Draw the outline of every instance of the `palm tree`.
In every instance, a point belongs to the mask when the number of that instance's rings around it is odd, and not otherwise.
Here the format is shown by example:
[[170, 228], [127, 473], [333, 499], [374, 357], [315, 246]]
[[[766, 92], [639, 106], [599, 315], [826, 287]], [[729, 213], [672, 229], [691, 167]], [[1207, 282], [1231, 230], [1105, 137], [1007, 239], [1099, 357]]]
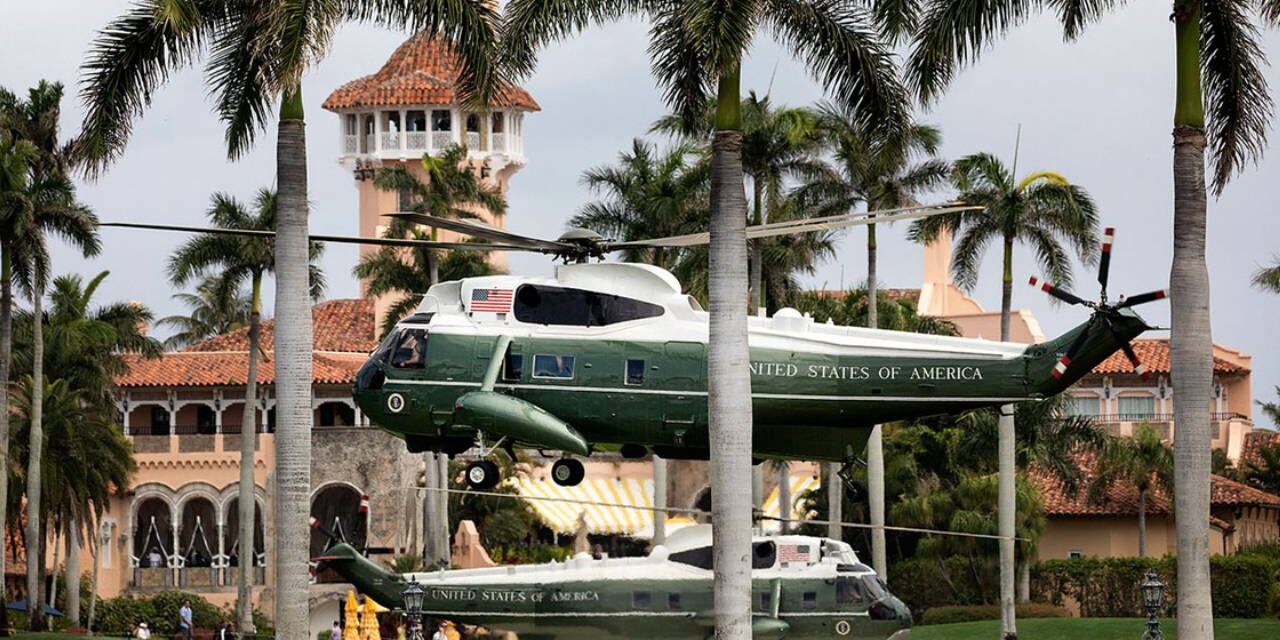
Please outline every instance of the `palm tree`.
[[[1013, 274], [1012, 265], [1014, 244], [1019, 242], [1029, 245], [1034, 251], [1039, 265], [1050, 279], [1069, 287], [1072, 266], [1066, 244], [1088, 265], [1095, 258], [1097, 215], [1093, 201], [1084, 190], [1056, 172], [1035, 172], [1016, 182], [1016, 160], [1012, 171], [992, 154], [978, 153], [959, 159], [953, 167], [952, 181], [964, 202], [985, 207], [984, 211], [967, 211], [914, 222], [910, 234], [917, 241], [927, 243], [936, 239], [943, 230], [959, 234], [953, 259], [953, 269], [961, 286], [972, 289], [975, 284], [983, 250], [994, 240], [999, 240], [1003, 249], [1003, 268], [1001, 314], [1001, 341], [1009, 341]], [[1000, 546], [1002, 630], [1006, 637], [1016, 636], [1014, 600], [1015, 547], [1014, 543], [1015, 515], [1014, 457], [1015, 437], [1014, 411], [1011, 404], [1001, 407], [998, 454], [1002, 482], [1000, 518], [1002, 542]]]
[[[1260, 401], [1255, 401], [1276, 426], [1280, 428], [1280, 401], [1276, 402], [1264, 402]], [[1280, 397], [1280, 384], [1275, 387], [1275, 394]]]
[[1252, 279], [1252, 283], [1259, 288], [1275, 293], [1280, 293], [1280, 259], [1277, 259], [1273, 265], [1269, 267], [1264, 267], [1257, 270]]
[[[832, 156], [834, 166], [820, 160], [805, 163], [798, 172], [806, 179], [794, 194], [799, 200], [813, 207], [817, 216], [837, 215], [853, 211], [862, 203], [869, 210], [889, 209], [916, 205], [919, 195], [945, 184], [949, 165], [936, 157], [941, 140], [940, 129], [913, 122], [901, 130], [886, 134], [869, 131], [852, 123], [829, 102], [819, 108], [818, 119], [825, 146]], [[873, 527], [883, 527], [885, 510], [883, 441], [881, 426], [875, 425], [867, 443], [870, 520]], [[867, 227], [867, 327], [878, 327], [877, 262], [876, 225], [870, 223]], [[888, 576], [884, 528], [872, 528], [872, 565], [881, 577]], [[837, 527], [838, 514], [833, 510], [832, 527]], [[833, 463], [829, 472], [839, 471]]]
[[741, 150], [743, 141], [740, 80], [740, 61], [758, 30], [766, 30], [804, 62], [825, 89], [834, 94], [852, 117], [894, 128], [904, 122], [905, 99], [890, 52], [858, 6], [824, 0], [753, 0], [724, 3], [595, 0], [569, 3], [548, 3], [537, 0], [512, 0], [506, 5], [505, 58], [510, 67], [524, 76], [533, 71], [537, 49], [591, 25], [639, 13], [649, 17], [651, 65], [673, 111], [681, 116], [688, 131], [696, 128], [698, 116], [714, 90], [717, 100], [711, 166], [709, 271], [710, 333], [708, 348], [708, 400], [712, 463], [714, 520], [716, 634], [721, 638], [747, 638], [750, 633], [750, 538], [751, 494], [740, 489], [751, 486], [751, 406], [740, 399], [750, 397], [746, 309], [747, 281], [746, 207]]
[[[50, 259], [44, 236], [48, 232], [53, 232], [79, 248], [86, 257], [96, 254], [100, 246], [96, 233], [97, 221], [88, 208], [76, 202], [74, 187], [67, 175], [70, 162], [68, 149], [59, 143], [59, 125], [62, 85], [41, 82], [30, 90], [26, 99], [18, 99], [10, 94], [0, 97], [0, 124], [13, 136], [27, 141], [35, 151], [30, 160], [30, 172], [24, 195], [8, 197], [6, 207], [14, 210], [10, 217], [9, 244], [3, 249], [11, 255], [12, 277], [20, 281], [32, 300], [33, 314], [33, 379], [43, 381], [43, 337], [40, 319], [45, 285], [50, 273]], [[39, 400], [45, 385], [35, 384], [33, 390], [30, 454], [27, 476], [27, 497], [31, 510], [39, 512], [42, 432], [41, 422], [43, 403]], [[27, 560], [27, 585], [29, 594], [38, 594], [40, 558], [29, 554]], [[39, 523], [28, 519], [27, 532], [32, 538], [38, 533]], [[32, 615], [28, 621], [29, 627], [38, 628], [44, 623], [40, 615]]]
[[[1212, 342], [1209, 319], [1208, 275], [1204, 252], [1206, 223], [1205, 148], [1212, 150], [1214, 195], [1221, 194], [1232, 175], [1262, 155], [1273, 105], [1264, 71], [1265, 57], [1259, 42], [1258, 25], [1280, 26], [1280, 4], [1274, 0], [1171, 0], [1174, 29], [1175, 91], [1173, 127], [1174, 238], [1170, 285], [1172, 327], [1170, 367], [1179, 372], [1179, 392], [1174, 399], [1174, 412], [1179, 434], [1174, 446], [1178, 465], [1176, 510], [1183, 513], [1208, 513], [1211, 460], [1209, 416], [1205, 412], [1212, 384]], [[966, 9], [946, 0], [930, 0], [923, 8], [906, 74], [921, 99], [935, 99], [954, 76], [957, 65], [971, 62], [998, 36], [1022, 22], [1033, 9], [1053, 8], [1068, 40], [1076, 39], [1087, 25], [1124, 4], [1116, 2], [1053, 2], [1046, 0], [1020, 3], [992, 2]], [[1209, 578], [1208, 523], [1205, 518], [1183, 518], [1178, 520], [1178, 636], [1191, 640], [1213, 637]]]
[[[131, 446], [119, 427], [106, 417], [107, 413], [68, 379], [45, 381], [43, 423], [46, 449], [42, 459], [42, 492], [46, 499], [38, 519], [43, 530], [63, 533], [68, 542], [66, 613], [79, 619], [79, 597], [77, 563], [70, 551], [79, 545], [79, 531], [93, 532], [111, 496], [127, 488], [135, 469]], [[29, 438], [33, 378], [24, 377], [20, 386], [16, 405], [18, 420], [12, 452], [16, 463], [28, 462]], [[15, 520], [23, 509], [22, 500], [15, 500], [5, 508]], [[39, 549], [43, 546], [28, 539], [28, 549]], [[20, 496], [20, 489], [11, 495]]]
[[[569, 226], [591, 229], [607, 237], [625, 241], [698, 232], [705, 229], [708, 221], [709, 165], [701, 155], [701, 150], [695, 143], [686, 141], [661, 149], [641, 138], [634, 138], [630, 149], [619, 153], [615, 164], [593, 167], [583, 172], [581, 182], [597, 199], [584, 205], [569, 221]], [[686, 285], [698, 277], [691, 272], [697, 255], [706, 256], [692, 249], [654, 247], [626, 249], [621, 256], [625, 261], [652, 264], [677, 274]]]
[[156, 327], [170, 326], [177, 330], [164, 341], [165, 349], [176, 350], [198, 341], [244, 327], [249, 317], [252, 304], [251, 297], [237, 287], [229, 287], [226, 279], [210, 275], [196, 284], [194, 292], [183, 292], [171, 296], [189, 308], [188, 315], [169, 315], [157, 321]]
[[[251, 540], [254, 532], [254, 456], [255, 438], [247, 429], [256, 424], [255, 413], [257, 402], [257, 371], [260, 352], [260, 325], [262, 305], [262, 286], [266, 275], [276, 271], [277, 262], [276, 243], [271, 236], [203, 234], [191, 238], [170, 257], [167, 268], [170, 280], [177, 286], [183, 286], [193, 279], [202, 278], [202, 285], [210, 285], [227, 303], [234, 300], [225, 292], [236, 292], [247, 286], [249, 291], [247, 374], [241, 426], [240, 474], [238, 492], [240, 540]], [[257, 193], [251, 210], [234, 197], [224, 193], [214, 193], [206, 215], [212, 225], [221, 228], [251, 231], [269, 231], [275, 229], [279, 212], [279, 201], [276, 191], [263, 187]], [[252, 628], [251, 588], [249, 578], [252, 572], [252, 554], [242, 553], [239, 557], [237, 593], [237, 622], [242, 632]], [[320, 243], [311, 242], [309, 248], [309, 288], [311, 300], [318, 299], [323, 294], [324, 278], [315, 262], [323, 251]], [[236, 313], [235, 308], [224, 308], [217, 312], [225, 316]]]
[[1259, 447], [1256, 451], [1256, 459], [1245, 460], [1240, 476], [1243, 481], [1264, 491], [1274, 494], [1280, 493], [1280, 444], [1274, 444], [1270, 446]]
[[1144, 558], [1146, 554], [1146, 500], [1151, 490], [1158, 487], [1167, 492], [1174, 492], [1174, 454], [1151, 426], [1144, 423], [1138, 425], [1131, 437], [1109, 437], [1097, 461], [1095, 477], [1089, 488], [1089, 499], [1094, 502], [1100, 502], [1112, 486], [1122, 483], [1138, 491], [1138, 556]]
[[475, 94], [482, 101], [501, 87], [492, 62], [495, 42], [496, 7], [486, 0], [362, 1], [319, 4], [290, 0], [230, 4], [211, 0], [141, 0], [99, 33], [84, 68], [86, 112], [77, 151], [95, 175], [122, 153], [135, 118], [144, 113], [157, 89], [175, 72], [195, 63], [200, 53], [209, 52], [206, 74], [227, 134], [229, 156], [238, 157], [250, 147], [278, 101], [276, 185], [278, 189], [276, 330], [277, 400], [276, 616], [277, 631], [284, 637], [301, 637], [307, 630], [308, 534], [311, 405], [310, 398], [312, 331], [308, 300], [308, 245], [305, 123], [301, 79], [305, 71], [323, 59], [339, 26], [358, 21], [439, 34], [454, 46], [461, 60], [461, 92], [465, 98]]

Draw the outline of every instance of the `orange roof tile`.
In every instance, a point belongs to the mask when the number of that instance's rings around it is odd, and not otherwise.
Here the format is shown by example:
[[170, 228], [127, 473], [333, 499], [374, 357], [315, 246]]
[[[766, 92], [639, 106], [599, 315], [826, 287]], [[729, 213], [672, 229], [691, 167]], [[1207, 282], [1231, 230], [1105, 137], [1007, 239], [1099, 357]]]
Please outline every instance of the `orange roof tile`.
[[[1169, 341], [1166, 337], [1155, 339], [1136, 339], [1132, 341], [1133, 349], [1148, 371], [1154, 373], [1171, 373]], [[1134, 369], [1123, 352], [1117, 351], [1093, 369], [1093, 373], [1102, 374], [1133, 374]], [[1214, 370], [1218, 373], [1243, 373], [1249, 371], [1231, 362], [1214, 356]]]
[[[181, 351], [165, 353], [158, 359], [145, 359], [135, 356], [127, 357], [129, 372], [116, 378], [117, 385], [125, 388], [182, 386], [187, 387], [243, 385], [247, 382], [248, 354], [248, 329], [243, 328], [198, 342]], [[375, 346], [373, 305], [369, 300], [329, 300], [313, 307], [313, 384], [348, 384]], [[268, 320], [261, 324], [261, 344], [268, 357], [260, 361], [258, 383], [274, 384], [274, 321]]]
[[[323, 103], [323, 108], [332, 111], [361, 107], [420, 105], [446, 105], [458, 103], [455, 88], [458, 82], [460, 67], [458, 57], [448, 44], [425, 32], [420, 32], [407, 40], [392, 54], [377, 73], [346, 83], [334, 91]], [[511, 86], [500, 89], [491, 106], [512, 107], [533, 111], [541, 110], [536, 101], [522, 87]]]
[[1273, 431], [1262, 428], [1257, 428], [1246, 435], [1239, 463], [1242, 467], [1246, 463], [1258, 463], [1258, 449], [1280, 446], [1280, 432]]
[[[1092, 456], [1080, 456], [1080, 462], [1083, 473], [1080, 492], [1074, 496], [1070, 495], [1059, 480], [1042, 467], [1033, 467], [1028, 473], [1029, 478], [1039, 491], [1045, 506], [1046, 514], [1051, 516], [1136, 515], [1138, 507], [1138, 491], [1131, 486], [1121, 483], [1113, 484], [1105, 493], [1102, 500], [1095, 504], [1088, 500], [1087, 489], [1094, 476]], [[1280, 507], [1280, 496], [1270, 494], [1218, 475], [1211, 475], [1211, 507], [1240, 505]], [[1167, 514], [1172, 512], [1172, 498], [1158, 487], [1147, 493], [1146, 508], [1148, 514]]]

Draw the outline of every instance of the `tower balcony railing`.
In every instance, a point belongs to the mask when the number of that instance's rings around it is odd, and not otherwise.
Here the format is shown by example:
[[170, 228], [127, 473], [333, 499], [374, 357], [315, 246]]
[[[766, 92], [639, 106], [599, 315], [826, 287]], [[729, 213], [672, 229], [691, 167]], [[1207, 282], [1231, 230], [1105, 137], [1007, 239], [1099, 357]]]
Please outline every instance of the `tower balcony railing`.
[[466, 144], [469, 150], [474, 150], [478, 151], [483, 150], [481, 147], [481, 143], [480, 134], [477, 132], [467, 132], [466, 137]]
[[343, 152], [348, 155], [357, 153], [358, 149], [358, 136], [351, 134], [343, 135]]
[[507, 151], [507, 142], [505, 133], [493, 133], [491, 136], [491, 147], [493, 151], [503, 152]]
[[406, 133], [406, 150], [413, 152], [425, 152], [428, 148], [428, 136], [427, 132], [421, 131], [411, 131]]

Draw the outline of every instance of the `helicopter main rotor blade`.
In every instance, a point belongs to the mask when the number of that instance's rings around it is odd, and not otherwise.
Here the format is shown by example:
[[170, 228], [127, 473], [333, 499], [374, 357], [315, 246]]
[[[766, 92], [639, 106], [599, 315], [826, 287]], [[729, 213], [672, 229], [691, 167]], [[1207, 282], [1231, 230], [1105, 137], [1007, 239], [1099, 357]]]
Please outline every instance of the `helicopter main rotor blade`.
[[578, 249], [575, 245], [525, 236], [504, 230], [471, 220], [443, 218], [421, 213], [404, 211], [384, 214], [385, 217], [403, 220], [422, 225], [451, 231], [490, 241], [519, 246], [525, 250], [539, 251], [546, 253], [558, 253]]
[[1131, 307], [1162, 299], [1168, 296], [1167, 290], [1158, 290], [1150, 292], [1131, 296], [1118, 303], [1116, 308], [1124, 308]]
[[[848, 214], [764, 224], [748, 227], [746, 231], [748, 239], [771, 237], [864, 225], [925, 217], [956, 212], [983, 209], [976, 206], [944, 206], [933, 205]], [[623, 242], [611, 242], [606, 244], [606, 250], [654, 247], [682, 247], [702, 245], [710, 243], [710, 233], [705, 232], [678, 236]]]
[[[528, 251], [528, 247], [521, 245], [498, 243], [450, 242], [410, 239], [312, 234], [308, 236], [311, 241], [380, 246], [407, 247], [417, 247], [446, 250], [496, 251]], [[248, 237], [270, 238], [275, 236], [275, 232], [266, 230], [233, 229], [214, 227], [202, 227], [140, 223], [114, 222], [104, 222], [99, 225], [105, 227], [127, 228], [194, 233], [202, 233]]]

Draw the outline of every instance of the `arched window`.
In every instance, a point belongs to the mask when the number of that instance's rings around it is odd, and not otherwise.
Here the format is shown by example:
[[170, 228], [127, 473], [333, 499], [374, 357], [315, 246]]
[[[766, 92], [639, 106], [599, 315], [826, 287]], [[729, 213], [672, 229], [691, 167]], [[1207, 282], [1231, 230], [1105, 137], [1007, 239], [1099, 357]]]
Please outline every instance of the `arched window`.
[[324, 487], [313, 496], [310, 515], [316, 519], [318, 526], [312, 529], [310, 548], [311, 557], [321, 555], [323, 551], [337, 542], [346, 542], [359, 549], [363, 549], [366, 543], [367, 529], [367, 513], [361, 510], [362, 496], [359, 491], [346, 484], [333, 484]]
[[316, 411], [315, 422], [316, 426], [327, 427], [342, 427], [355, 426], [355, 414], [354, 409], [344, 402], [326, 402], [319, 405]]
[[137, 560], [138, 566], [144, 568], [165, 568], [172, 553], [172, 544], [173, 526], [170, 506], [168, 502], [157, 496], [142, 499], [136, 508], [133, 529], [133, 555]]

